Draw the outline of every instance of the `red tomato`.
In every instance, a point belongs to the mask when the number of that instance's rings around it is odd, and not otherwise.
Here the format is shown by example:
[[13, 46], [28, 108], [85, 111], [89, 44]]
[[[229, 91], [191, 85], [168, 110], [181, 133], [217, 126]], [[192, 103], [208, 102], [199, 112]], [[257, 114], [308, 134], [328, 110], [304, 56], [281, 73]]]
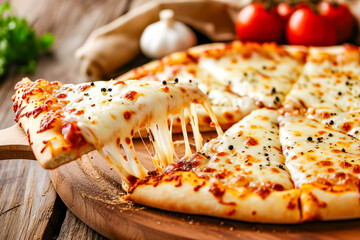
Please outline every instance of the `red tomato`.
[[263, 3], [253, 3], [243, 8], [239, 13], [237, 17], [236, 24], [236, 28], [237, 34], [239, 39], [243, 41], [268, 42], [276, 42], [280, 41], [282, 36], [284, 25], [282, 19], [278, 16], [274, 10], [270, 11], [266, 10]]
[[292, 14], [295, 10], [295, 9], [288, 4], [286, 3], [281, 3], [277, 5], [277, 9], [276, 9], [279, 16], [286, 21], [287, 21]]
[[332, 45], [336, 44], [336, 34], [335, 27], [328, 22], [325, 18], [315, 13], [309, 8], [302, 8], [295, 11], [290, 17], [286, 27], [286, 36], [288, 43], [296, 45], [300, 45], [325, 46]]
[[338, 42], [342, 42], [348, 39], [350, 36], [353, 30], [354, 24], [354, 20], [353, 16], [348, 8], [345, 4], [338, 4], [334, 5], [329, 2], [325, 1], [322, 1], [318, 6], [319, 11], [321, 15], [327, 19], [328, 21], [334, 25], [336, 29], [337, 39]]

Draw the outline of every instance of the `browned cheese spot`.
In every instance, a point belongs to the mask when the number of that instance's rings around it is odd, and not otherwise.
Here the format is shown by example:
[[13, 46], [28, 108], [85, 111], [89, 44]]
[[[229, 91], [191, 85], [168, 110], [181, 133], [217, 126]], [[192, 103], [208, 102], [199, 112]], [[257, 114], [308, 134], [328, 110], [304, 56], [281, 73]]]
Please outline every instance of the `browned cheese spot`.
[[258, 145], [258, 142], [255, 138], [251, 137], [247, 137], [246, 140], [245, 144], [249, 146], [254, 146]]
[[128, 111], [126, 111], [123, 113], [124, 119], [129, 120], [131, 117], [131, 113]]

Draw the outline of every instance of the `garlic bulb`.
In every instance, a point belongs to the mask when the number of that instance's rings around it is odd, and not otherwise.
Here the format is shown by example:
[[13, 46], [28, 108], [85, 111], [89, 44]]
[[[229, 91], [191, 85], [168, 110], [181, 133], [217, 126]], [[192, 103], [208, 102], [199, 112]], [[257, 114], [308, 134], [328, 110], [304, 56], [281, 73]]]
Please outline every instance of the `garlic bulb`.
[[151, 58], [160, 58], [171, 53], [178, 51], [184, 50], [195, 45], [197, 41], [196, 37], [192, 30], [184, 24], [180, 22], [174, 20], [174, 13], [171, 9], [167, 9], [160, 12], [160, 21], [154, 23], [148, 26], [144, 31], [140, 39], [140, 46], [143, 53], [147, 56]]

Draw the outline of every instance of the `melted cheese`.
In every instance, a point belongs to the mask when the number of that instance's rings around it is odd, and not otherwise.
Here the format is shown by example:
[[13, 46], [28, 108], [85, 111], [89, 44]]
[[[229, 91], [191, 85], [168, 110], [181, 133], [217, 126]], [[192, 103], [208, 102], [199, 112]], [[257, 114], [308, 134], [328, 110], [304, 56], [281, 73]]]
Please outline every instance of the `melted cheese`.
[[[142, 77], [139, 79], [148, 81], [151, 80], [160, 81], [167, 80], [171, 80], [175, 78], [186, 79], [190, 79], [197, 82], [200, 89], [201, 90], [208, 95], [212, 107], [218, 120], [221, 124], [234, 123], [238, 121], [248, 114], [253, 110], [257, 108], [255, 100], [247, 96], [241, 97], [231, 92], [227, 91], [227, 86], [220, 82], [215, 78], [205, 69], [201, 68], [196, 63], [179, 63], [175, 65], [167, 65], [165, 60], [164, 62], [165, 66], [160, 70]], [[198, 108], [197, 110], [200, 115], [204, 114], [203, 108]]]
[[347, 133], [353, 136], [359, 137], [359, 123], [358, 116], [360, 109], [360, 54], [358, 50], [346, 50], [346, 47], [339, 47], [324, 53], [321, 49], [311, 49], [308, 59], [301, 76], [286, 98], [284, 105], [286, 109], [299, 108], [308, 108], [306, 116], [310, 118], [331, 126], [336, 129]]
[[[154, 164], [156, 168], [164, 168], [173, 162], [174, 150], [171, 133], [168, 126], [168, 118], [179, 116], [184, 127], [184, 116], [186, 112], [190, 117], [198, 150], [202, 145], [201, 135], [197, 126], [197, 120], [190, 109], [196, 103], [203, 105], [217, 127], [217, 131], [221, 135], [220, 129], [209, 105], [206, 95], [201, 92], [194, 83], [185, 82], [166, 82], [129, 80], [125, 82], [119, 81], [100, 81], [93, 84], [62, 85], [52, 93], [56, 95], [63, 94], [62, 99], [66, 104], [63, 109], [64, 121], [76, 123], [87, 142], [92, 143], [99, 151], [105, 159], [115, 166], [123, 180], [128, 183], [131, 177], [143, 178], [147, 175], [147, 171], [138, 160], [132, 141], [132, 138], [137, 131], [144, 127], [148, 130], [155, 149]], [[189, 157], [191, 153], [189, 142], [186, 141], [186, 153]], [[183, 130], [184, 137], [187, 141], [187, 131]]]
[[217, 179], [221, 181], [225, 184], [232, 187], [246, 187], [255, 188], [263, 186], [276, 186], [281, 189], [290, 189], [294, 187], [289, 174], [284, 166], [285, 158], [282, 154], [279, 136], [279, 131], [277, 119], [279, 114], [273, 110], [262, 109], [254, 111], [249, 115], [226, 131], [224, 135], [212, 140], [206, 144], [201, 152], [208, 160], [203, 160], [199, 166], [192, 170], [201, 175], [207, 175], [213, 180]]
[[251, 53], [251, 56], [244, 55], [236, 51], [229, 50], [224, 55], [219, 58], [209, 57], [202, 57], [199, 61], [199, 67], [206, 70], [216, 79], [224, 85], [227, 85], [232, 92], [240, 96], [247, 96], [257, 101], [262, 103], [266, 106], [276, 108], [280, 106], [285, 96], [290, 90], [292, 85], [298, 77], [302, 68], [302, 64], [297, 60], [288, 56], [281, 56], [275, 53], [269, 52], [267, 57], [257, 53], [255, 51]]
[[309, 76], [305, 71], [286, 98], [285, 105], [288, 109], [294, 104], [298, 107], [304, 106], [308, 108], [327, 108], [339, 112], [343, 112], [355, 110], [360, 110], [360, 82], [359, 75], [348, 75], [340, 72], [338, 75], [325, 75]]
[[340, 112], [333, 109], [309, 109], [306, 114], [307, 118], [319, 121], [326, 126], [331, 126], [333, 129], [344, 132], [351, 136], [356, 137], [354, 138], [360, 139], [360, 110], [351, 111], [347, 112]]
[[322, 179], [332, 184], [342, 184], [350, 176], [360, 177], [360, 141], [353, 138], [315, 121], [306, 118], [301, 116], [293, 116], [287, 115], [281, 120], [280, 129], [280, 139], [286, 160], [286, 166], [289, 170], [296, 186], [299, 187], [305, 183], [310, 183], [318, 181]]

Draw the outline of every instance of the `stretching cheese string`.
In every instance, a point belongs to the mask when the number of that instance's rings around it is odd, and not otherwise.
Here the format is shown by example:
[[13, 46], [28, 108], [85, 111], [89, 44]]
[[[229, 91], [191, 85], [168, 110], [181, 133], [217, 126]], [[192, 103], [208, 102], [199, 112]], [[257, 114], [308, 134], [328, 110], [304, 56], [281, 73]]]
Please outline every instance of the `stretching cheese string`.
[[[142, 179], [148, 175], [148, 171], [140, 162], [137, 155], [131, 137], [130, 139], [130, 143], [123, 140], [118, 144], [114, 142], [106, 144], [99, 151], [111, 165], [113, 165], [126, 185], [131, 185], [131, 177]], [[174, 143], [172, 139], [172, 129], [173, 119], [177, 116], [172, 116], [169, 127], [167, 118], [159, 123], [153, 123], [144, 127], [147, 131], [150, 142], [154, 148], [155, 152], [152, 157], [154, 166], [157, 171], [163, 171], [166, 167], [174, 162], [174, 158], [178, 159], [175, 152]], [[176, 117], [179, 117], [185, 146], [185, 156], [190, 156], [192, 153], [186, 127], [186, 115], [189, 118], [192, 129], [196, 147], [196, 151], [200, 151], [203, 146], [203, 139], [200, 132], [196, 110], [196, 104], [191, 103], [189, 107], [184, 108], [180, 114]], [[209, 115], [213, 124], [214, 124], [218, 135], [222, 135], [223, 133], [211, 108], [209, 103], [205, 102], [202, 105]], [[142, 140], [150, 156], [151, 154], [142, 138]], [[125, 153], [123, 154], [121, 150]]]

